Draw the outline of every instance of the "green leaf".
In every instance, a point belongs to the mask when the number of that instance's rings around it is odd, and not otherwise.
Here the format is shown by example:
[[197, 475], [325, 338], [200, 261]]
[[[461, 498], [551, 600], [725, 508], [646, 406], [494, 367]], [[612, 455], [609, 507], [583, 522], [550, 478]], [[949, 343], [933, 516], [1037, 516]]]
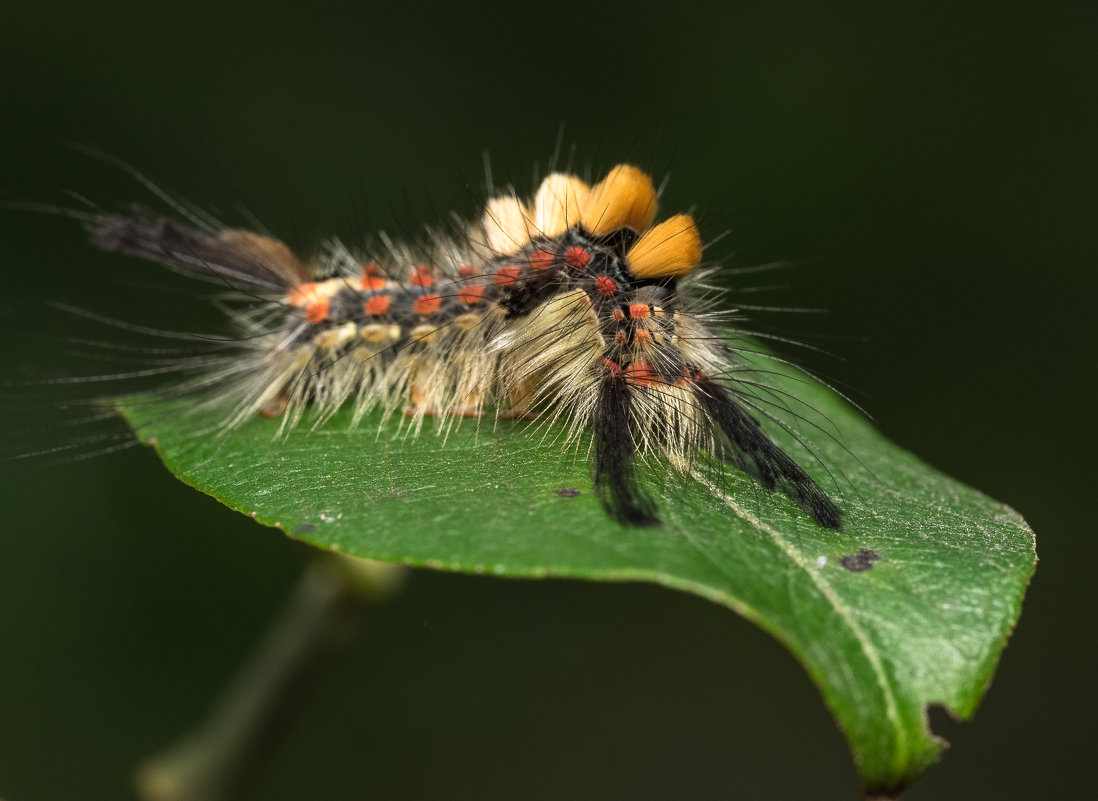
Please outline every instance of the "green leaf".
[[867, 792], [888, 793], [909, 784], [937, 759], [943, 744], [927, 729], [927, 705], [943, 705], [957, 718], [970, 718], [992, 675], [1035, 565], [1034, 536], [1016, 512], [948, 478], [892, 444], [832, 393], [787, 371], [773, 383], [814, 410], [819, 429], [790, 413], [785, 420], [813, 445], [818, 461], [781, 428], [771, 427], [776, 439], [827, 487], [841, 497], [845, 526], [841, 533], [820, 528], [781, 494], [767, 492], [734, 470], [710, 487], [698, 479], [673, 477], [659, 465], [643, 465], [639, 479], [658, 495], [662, 526], [625, 529], [609, 519], [594, 496], [585, 452], [562, 451], [555, 428], [522, 421], [466, 420], [442, 437], [427, 422], [418, 438], [408, 434], [407, 421], [367, 419], [352, 431], [345, 413], [316, 430], [299, 429], [283, 440], [276, 436], [279, 422], [258, 418], [224, 436], [214, 433], [219, 415], [184, 413], [181, 404], [132, 399], [124, 412], [143, 440], [154, 444], [165, 464], [182, 481], [305, 542], [355, 556], [422, 567], [513, 577], [563, 577], [607, 581], [644, 580], [695, 593], [731, 608], [776, 636], [803, 663], [846, 735]]

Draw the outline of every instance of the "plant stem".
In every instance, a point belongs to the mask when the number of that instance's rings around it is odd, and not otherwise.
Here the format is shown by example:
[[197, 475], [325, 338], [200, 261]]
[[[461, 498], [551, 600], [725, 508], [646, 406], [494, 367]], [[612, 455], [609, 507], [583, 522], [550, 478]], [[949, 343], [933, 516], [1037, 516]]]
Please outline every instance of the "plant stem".
[[321, 552], [311, 561], [282, 612], [255, 653], [199, 727], [174, 746], [142, 763], [135, 776], [139, 795], [145, 801], [227, 801], [239, 798], [301, 712], [309, 688], [314, 684], [337, 651], [355, 636], [363, 624], [366, 611], [392, 594], [400, 584], [405, 569]]

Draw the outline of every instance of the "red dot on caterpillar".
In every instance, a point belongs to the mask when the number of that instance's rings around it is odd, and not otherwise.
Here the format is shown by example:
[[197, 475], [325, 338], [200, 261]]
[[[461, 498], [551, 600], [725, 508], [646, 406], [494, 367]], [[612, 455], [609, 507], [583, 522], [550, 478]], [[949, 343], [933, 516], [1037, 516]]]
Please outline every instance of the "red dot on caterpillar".
[[377, 265], [371, 264], [363, 265], [362, 275], [360, 281], [360, 287], [365, 290], [371, 291], [375, 291], [384, 289], [386, 285], [385, 279], [380, 275], [380, 271]]
[[591, 253], [585, 248], [577, 246], [572, 246], [566, 251], [564, 258], [566, 263], [571, 267], [577, 269], [583, 269], [591, 260]]
[[603, 275], [596, 278], [595, 283], [595, 287], [599, 294], [605, 297], [611, 297], [617, 293], [617, 284], [608, 276]]
[[492, 276], [493, 281], [499, 286], [505, 286], [513, 283], [517, 281], [521, 275], [521, 268], [515, 264], [506, 264], [498, 267], [495, 271]]
[[555, 259], [553, 254], [539, 250], [531, 254], [529, 258], [529, 263], [532, 270], [544, 270], [552, 267]]
[[659, 382], [659, 377], [650, 365], [643, 361], [638, 361], [629, 365], [624, 371], [624, 376], [629, 383], [639, 386], [649, 386]]
[[458, 291], [458, 298], [467, 305], [476, 305], [484, 298], [486, 291], [486, 287], [481, 285], [468, 285], [461, 287]]
[[608, 358], [603, 357], [600, 361], [607, 376], [614, 379], [621, 378], [623, 375], [623, 371], [619, 364]]
[[389, 310], [392, 302], [390, 297], [386, 295], [376, 295], [367, 299], [364, 304], [364, 310], [367, 315], [375, 316], [383, 314]]
[[328, 318], [331, 303], [327, 300], [319, 300], [307, 305], [305, 313], [305, 319], [310, 323], [316, 324], [321, 322]]
[[436, 294], [426, 294], [418, 296], [413, 303], [413, 310], [416, 314], [425, 316], [434, 314], [441, 309], [443, 300], [442, 297]]

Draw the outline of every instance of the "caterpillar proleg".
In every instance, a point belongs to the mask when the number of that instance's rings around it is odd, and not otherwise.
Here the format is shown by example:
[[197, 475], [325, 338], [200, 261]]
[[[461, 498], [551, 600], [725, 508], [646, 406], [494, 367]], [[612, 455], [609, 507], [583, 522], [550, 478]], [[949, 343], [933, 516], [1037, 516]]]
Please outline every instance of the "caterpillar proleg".
[[282, 434], [308, 420], [320, 424], [348, 405], [355, 425], [371, 410], [406, 417], [415, 436], [430, 418], [442, 429], [484, 415], [563, 422], [567, 443], [587, 445], [594, 487], [607, 512], [623, 526], [658, 525], [658, 506], [634, 472], [638, 460], [652, 459], [685, 474], [707, 459], [743, 470], [768, 490], [783, 492], [820, 526], [838, 530], [842, 513], [818, 484], [764, 430], [758, 377], [691, 304], [704, 248], [694, 218], [680, 213], [659, 220], [657, 192], [648, 173], [622, 163], [592, 186], [573, 174], [550, 173], [529, 200], [509, 191], [488, 200], [482, 217], [457, 234], [433, 233], [426, 253], [382, 236], [383, 253], [370, 260], [332, 239], [317, 259], [304, 260], [269, 235], [226, 227], [180, 208], [180, 220], [151, 214], [80, 213], [95, 246], [220, 281], [252, 299], [247, 305], [225, 306], [240, 337], [196, 363], [170, 391], [225, 410], [220, 428], [229, 431], [257, 415], [279, 418]]

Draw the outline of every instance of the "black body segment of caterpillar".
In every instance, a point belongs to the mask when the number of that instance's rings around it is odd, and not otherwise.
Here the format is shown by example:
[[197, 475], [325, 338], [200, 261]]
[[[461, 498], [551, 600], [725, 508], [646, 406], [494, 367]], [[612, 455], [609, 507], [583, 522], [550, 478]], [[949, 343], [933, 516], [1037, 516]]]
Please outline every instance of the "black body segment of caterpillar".
[[233, 356], [207, 364], [179, 390], [230, 408], [222, 427], [233, 428], [258, 413], [282, 418], [282, 432], [299, 424], [308, 408], [318, 424], [349, 404], [354, 425], [373, 408], [409, 416], [417, 434], [425, 418], [438, 417], [444, 427], [460, 417], [477, 417], [493, 406], [504, 417], [561, 419], [573, 443], [590, 431], [594, 484], [607, 512], [624, 525], [658, 525], [658, 507], [633, 474], [638, 459], [651, 456], [684, 473], [702, 458], [730, 463], [772, 490], [781, 490], [822, 527], [841, 528], [841, 513], [824, 490], [765, 433], [749, 409], [759, 407], [727, 377], [738, 367], [734, 352], [685, 309], [679, 283], [697, 268], [703, 247], [693, 219], [678, 214], [656, 224], [656, 192], [648, 175], [630, 165], [619, 165], [594, 187], [561, 172], [546, 177], [529, 205], [512, 194], [491, 199], [483, 218], [458, 240], [436, 235], [427, 257], [384, 239], [387, 257], [367, 262], [333, 241], [316, 265], [305, 265], [281, 242], [259, 234], [205, 224], [105, 214], [88, 219], [92, 242], [103, 249], [142, 257], [225, 282], [265, 301], [233, 314], [242, 336]]

